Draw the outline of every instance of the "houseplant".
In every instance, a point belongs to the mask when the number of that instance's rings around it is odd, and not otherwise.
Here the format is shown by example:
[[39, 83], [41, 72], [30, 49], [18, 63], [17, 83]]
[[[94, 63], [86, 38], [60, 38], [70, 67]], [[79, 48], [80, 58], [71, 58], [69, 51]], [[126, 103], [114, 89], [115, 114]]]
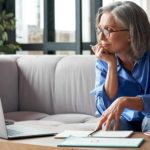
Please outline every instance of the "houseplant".
[[[15, 54], [18, 49], [19, 51], [20, 47], [16, 42], [13, 42], [9, 40], [9, 36], [8, 35], [10, 31], [14, 31], [15, 29], [15, 18], [13, 13], [7, 13], [6, 10], [2, 10], [0, 13], [0, 53], [9, 54]], [[0, 0], [0, 4], [3, 5], [1, 4], [5, 1], [4, 0]]]

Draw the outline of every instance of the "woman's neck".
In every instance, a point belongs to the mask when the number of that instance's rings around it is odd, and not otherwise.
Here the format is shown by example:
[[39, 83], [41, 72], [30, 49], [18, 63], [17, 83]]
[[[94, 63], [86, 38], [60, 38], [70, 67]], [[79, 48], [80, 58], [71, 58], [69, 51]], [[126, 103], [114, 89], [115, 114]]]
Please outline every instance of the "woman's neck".
[[135, 61], [128, 56], [122, 55], [123, 56], [119, 55], [117, 56], [119, 57], [124, 68], [131, 72], [134, 66], [135, 62]]

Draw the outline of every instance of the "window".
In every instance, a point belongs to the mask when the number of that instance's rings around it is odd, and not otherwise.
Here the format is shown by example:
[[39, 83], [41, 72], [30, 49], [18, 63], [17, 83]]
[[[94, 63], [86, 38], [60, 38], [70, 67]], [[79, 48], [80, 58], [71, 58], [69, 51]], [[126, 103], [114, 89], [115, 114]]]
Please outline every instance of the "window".
[[15, 3], [16, 8], [15, 12], [16, 18], [16, 41], [19, 43], [43, 43], [43, 28], [44, 24], [43, 19], [43, 0], [16, 0]]
[[45, 53], [51, 54], [55, 54], [58, 50], [61, 51], [65, 51], [69, 52], [73, 51], [77, 54], [82, 54], [84, 50], [90, 52], [90, 44], [96, 43], [95, 30], [95, 18], [97, 10], [102, 4], [102, 0], [95, 0], [97, 1], [89, 0], [8, 0], [7, 3], [8, 7], [13, 7], [16, 17], [16, 34], [14, 35], [16, 42], [20, 43], [23, 51], [27, 50], [30, 51], [41, 50]]
[[90, 0], [82, 0], [82, 41], [85, 42], [90, 42], [91, 40], [91, 21], [90, 23], [91, 19], [90, 21], [91, 16], [90, 11]]
[[76, 31], [75, 22], [75, 0], [57, 0], [53, 1], [55, 2], [54, 6], [55, 16], [54, 18], [55, 22], [55, 42], [75, 42], [75, 29]]

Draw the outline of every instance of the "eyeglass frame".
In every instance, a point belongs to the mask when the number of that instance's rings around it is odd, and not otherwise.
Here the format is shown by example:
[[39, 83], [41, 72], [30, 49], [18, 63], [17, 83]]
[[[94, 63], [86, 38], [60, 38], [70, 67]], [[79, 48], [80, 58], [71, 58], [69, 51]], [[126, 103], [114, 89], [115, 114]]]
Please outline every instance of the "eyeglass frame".
[[[113, 30], [109, 30], [105, 28], [101, 28], [99, 27], [97, 28], [96, 29], [96, 34], [99, 35], [101, 33], [103, 33], [106, 38], [109, 38], [111, 33], [116, 32], [129, 31], [129, 29], [125, 29], [115, 30], [111, 29]], [[108, 32], [109, 33], [104, 33], [104, 31]], [[108, 34], [108, 35], [107, 36], [107, 34]]]

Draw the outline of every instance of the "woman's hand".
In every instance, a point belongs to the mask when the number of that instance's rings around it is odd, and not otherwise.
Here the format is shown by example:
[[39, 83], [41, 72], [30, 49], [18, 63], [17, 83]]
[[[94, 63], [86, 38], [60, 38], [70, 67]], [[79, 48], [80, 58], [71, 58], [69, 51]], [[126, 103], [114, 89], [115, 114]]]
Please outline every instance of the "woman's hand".
[[101, 130], [99, 129], [105, 130], [109, 130], [110, 128], [110, 126], [113, 120], [114, 122], [113, 130], [117, 130], [118, 129], [119, 121], [121, 115], [126, 105], [126, 99], [127, 101], [126, 97], [121, 97], [117, 99], [106, 109], [108, 110], [105, 110], [101, 117], [100, 117], [97, 129], [95, 130]]
[[109, 64], [113, 63], [114, 62], [115, 64], [116, 61], [115, 54], [110, 52], [109, 50], [103, 49], [105, 48], [101, 45], [99, 44], [97, 44], [94, 46], [91, 45], [91, 48], [94, 53], [96, 57], [102, 60], [103, 60]]

